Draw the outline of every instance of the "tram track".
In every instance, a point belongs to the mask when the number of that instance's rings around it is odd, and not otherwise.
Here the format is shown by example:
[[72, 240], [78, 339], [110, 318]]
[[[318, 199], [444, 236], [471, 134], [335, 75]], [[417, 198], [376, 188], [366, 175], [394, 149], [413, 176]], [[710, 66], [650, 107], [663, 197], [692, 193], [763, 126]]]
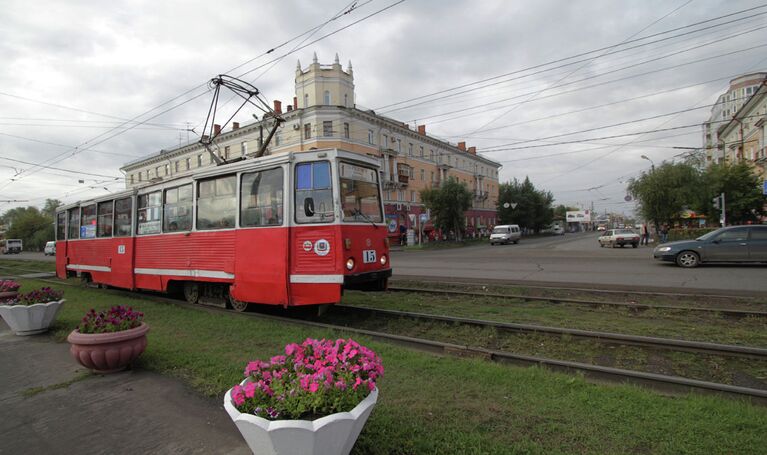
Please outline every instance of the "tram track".
[[[690, 392], [708, 394], [722, 395], [732, 398], [747, 399], [756, 404], [767, 406], [767, 390], [700, 380], [671, 375], [667, 375], [579, 362], [534, 356], [505, 351], [392, 333], [281, 315], [269, 314], [258, 311], [235, 312], [214, 306], [190, 304], [183, 300], [150, 294], [111, 289], [107, 291], [130, 297], [140, 298], [161, 303], [169, 303], [180, 307], [217, 314], [228, 314], [234, 316], [261, 319], [362, 335], [378, 340], [433, 354], [472, 358], [525, 367], [538, 366], [554, 371], [572, 374], [580, 374], [596, 382], [629, 383], [652, 389], [664, 393], [678, 394]], [[345, 306], [339, 305], [331, 308], [331, 313]], [[746, 348], [744, 352], [749, 356], [755, 353]], [[762, 351], [756, 351], [757, 356], [761, 357]]]
[[[523, 354], [467, 344], [437, 340], [345, 325], [264, 313], [260, 311], [234, 312], [218, 307], [203, 305], [193, 305], [178, 299], [149, 293], [110, 289], [105, 292], [162, 303], [167, 303], [185, 308], [213, 313], [222, 313], [240, 317], [256, 318], [363, 335], [379, 340], [434, 354], [473, 358], [520, 366], [540, 366], [554, 371], [579, 374], [597, 382], [630, 383], [653, 389], [665, 393], [698, 393], [723, 395], [747, 400], [760, 405], [767, 405], [767, 390], [636, 370]], [[612, 344], [623, 344], [649, 347], [653, 349], [678, 350], [716, 355], [727, 357], [767, 358], [767, 350], [759, 348], [625, 335], [526, 325], [501, 323], [463, 318], [338, 305], [331, 308], [329, 314], [355, 312], [361, 316], [374, 319], [384, 317], [417, 319], [422, 322], [430, 320], [434, 323], [449, 324], [463, 324], [476, 327], [493, 327], [498, 330], [519, 331], [530, 333], [546, 333], [553, 336], [582, 337]], [[51, 283], [73, 285], [57, 279], [39, 279]]]
[[470, 297], [480, 297], [527, 301], [541, 301], [556, 304], [569, 304], [584, 305], [592, 307], [609, 307], [624, 308], [632, 311], [663, 310], [694, 312], [708, 314], [719, 314], [735, 318], [754, 317], [767, 318], [767, 312], [715, 307], [714, 308], [668, 305], [658, 305], [598, 300], [577, 299], [565, 297], [558, 297], [518, 294], [510, 294], [491, 292], [478, 292], [442, 289], [436, 289], [390, 285], [387, 290], [394, 292], [408, 292], [430, 294], [452, 295]]

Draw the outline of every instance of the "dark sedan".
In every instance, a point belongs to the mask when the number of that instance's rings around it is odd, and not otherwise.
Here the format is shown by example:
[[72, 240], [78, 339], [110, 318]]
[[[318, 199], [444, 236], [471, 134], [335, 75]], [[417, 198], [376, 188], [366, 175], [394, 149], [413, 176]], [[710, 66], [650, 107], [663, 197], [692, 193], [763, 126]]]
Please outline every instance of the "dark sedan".
[[695, 267], [702, 263], [717, 262], [767, 262], [767, 225], [753, 225], [751, 226], [737, 226], [725, 227], [706, 234], [694, 240], [677, 241], [658, 245], [654, 250], [653, 255], [655, 259], [673, 262], [682, 267]]

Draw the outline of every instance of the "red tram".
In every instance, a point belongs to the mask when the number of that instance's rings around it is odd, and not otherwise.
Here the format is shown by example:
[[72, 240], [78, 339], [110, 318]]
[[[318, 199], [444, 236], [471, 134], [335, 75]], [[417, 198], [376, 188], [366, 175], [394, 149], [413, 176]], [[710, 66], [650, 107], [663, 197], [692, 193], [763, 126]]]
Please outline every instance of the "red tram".
[[377, 159], [331, 148], [244, 160], [104, 197], [60, 207], [56, 217], [56, 271], [60, 278], [77, 275], [88, 281], [120, 288], [162, 291], [182, 290], [189, 303], [226, 304], [239, 311], [245, 310], [249, 303], [289, 306], [339, 303], [344, 288], [384, 290], [390, 276], [389, 247], [384, 220]]

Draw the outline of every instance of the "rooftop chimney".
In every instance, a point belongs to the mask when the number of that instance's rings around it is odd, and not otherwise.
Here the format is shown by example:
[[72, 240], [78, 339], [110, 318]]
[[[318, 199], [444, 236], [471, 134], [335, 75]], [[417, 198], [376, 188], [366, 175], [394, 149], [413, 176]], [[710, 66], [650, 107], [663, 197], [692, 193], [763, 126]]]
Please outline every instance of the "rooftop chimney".
[[417, 126], [418, 132], [418, 134], [425, 135], [426, 135], [426, 125], [419, 125]]
[[293, 109], [293, 105], [287, 105], [287, 112], [291, 112]]
[[232, 130], [236, 130], [239, 129], [240, 125], [239, 122], [233, 122], [232, 125]]
[[458, 142], [457, 147], [462, 151], [466, 151], [466, 143], [464, 142]]
[[298, 109], [298, 99], [297, 97], [293, 97], [293, 109]]
[[282, 114], [281, 105], [281, 101], [275, 100], [274, 101], [274, 110], [276, 114]]
[[217, 136], [220, 134], [221, 130], [221, 126], [218, 124], [214, 124], [214, 131], [213, 135], [216, 136]]
[[209, 141], [207, 140], [209, 139], [208, 135], [202, 135], [201, 140], [203, 142]]
[[476, 147], [473, 146], [468, 148], [468, 153], [475, 155], [476, 155]]

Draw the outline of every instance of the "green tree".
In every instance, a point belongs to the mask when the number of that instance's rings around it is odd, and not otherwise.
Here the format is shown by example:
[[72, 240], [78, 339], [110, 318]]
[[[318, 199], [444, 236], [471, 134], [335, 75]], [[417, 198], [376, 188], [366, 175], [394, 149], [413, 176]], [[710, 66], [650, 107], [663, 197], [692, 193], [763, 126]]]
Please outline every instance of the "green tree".
[[702, 188], [702, 180], [700, 172], [692, 165], [685, 163], [664, 163], [648, 173], [644, 173], [639, 177], [631, 180], [628, 186], [628, 190], [639, 202], [639, 212], [644, 219], [651, 220], [657, 228], [661, 223], [669, 223], [678, 218], [681, 211], [687, 207], [694, 207], [699, 200]]
[[61, 201], [57, 199], [46, 199], [42, 212], [44, 215], [49, 217], [53, 220], [55, 217], [55, 212], [58, 207], [62, 205]]
[[22, 240], [24, 245], [25, 250], [41, 251], [44, 247], [46, 242], [54, 238], [54, 233], [53, 218], [47, 216], [42, 213], [35, 207], [30, 206], [25, 208], [19, 208], [11, 209], [2, 216], [9, 227], [5, 237], [10, 238], [17, 238]]
[[745, 162], [740, 162], [735, 164], [714, 164], [707, 168], [702, 177], [702, 191], [697, 201], [696, 208], [709, 216], [710, 220], [717, 220], [720, 215], [720, 210], [713, 207], [713, 199], [723, 193], [725, 194], [725, 210], [728, 224], [742, 224], [749, 221], [756, 222], [762, 213], [766, 198], [762, 193], [761, 182], [759, 178], [753, 171], [751, 165]]
[[436, 188], [428, 188], [420, 191], [421, 198], [425, 206], [430, 210], [434, 225], [444, 232], [454, 231], [457, 240], [461, 240], [465, 222], [464, 217], [465, 211], [471, 207], [472, 198], [472, 194], [468, 188], [462, 183], [451, 177], [440, 186]]
[[[498, 213], [500, 224], [517, 224], [523, 227], [538, 232], [551, 224], [554, 214], [551, 207], [553, 196], [550, 192], [536, 189], [527, 176], [523, 182], [519, 182], [515, 177], [513, 181], [499, 185]], [[561, 217], [564, 219], [564, 212]]]

